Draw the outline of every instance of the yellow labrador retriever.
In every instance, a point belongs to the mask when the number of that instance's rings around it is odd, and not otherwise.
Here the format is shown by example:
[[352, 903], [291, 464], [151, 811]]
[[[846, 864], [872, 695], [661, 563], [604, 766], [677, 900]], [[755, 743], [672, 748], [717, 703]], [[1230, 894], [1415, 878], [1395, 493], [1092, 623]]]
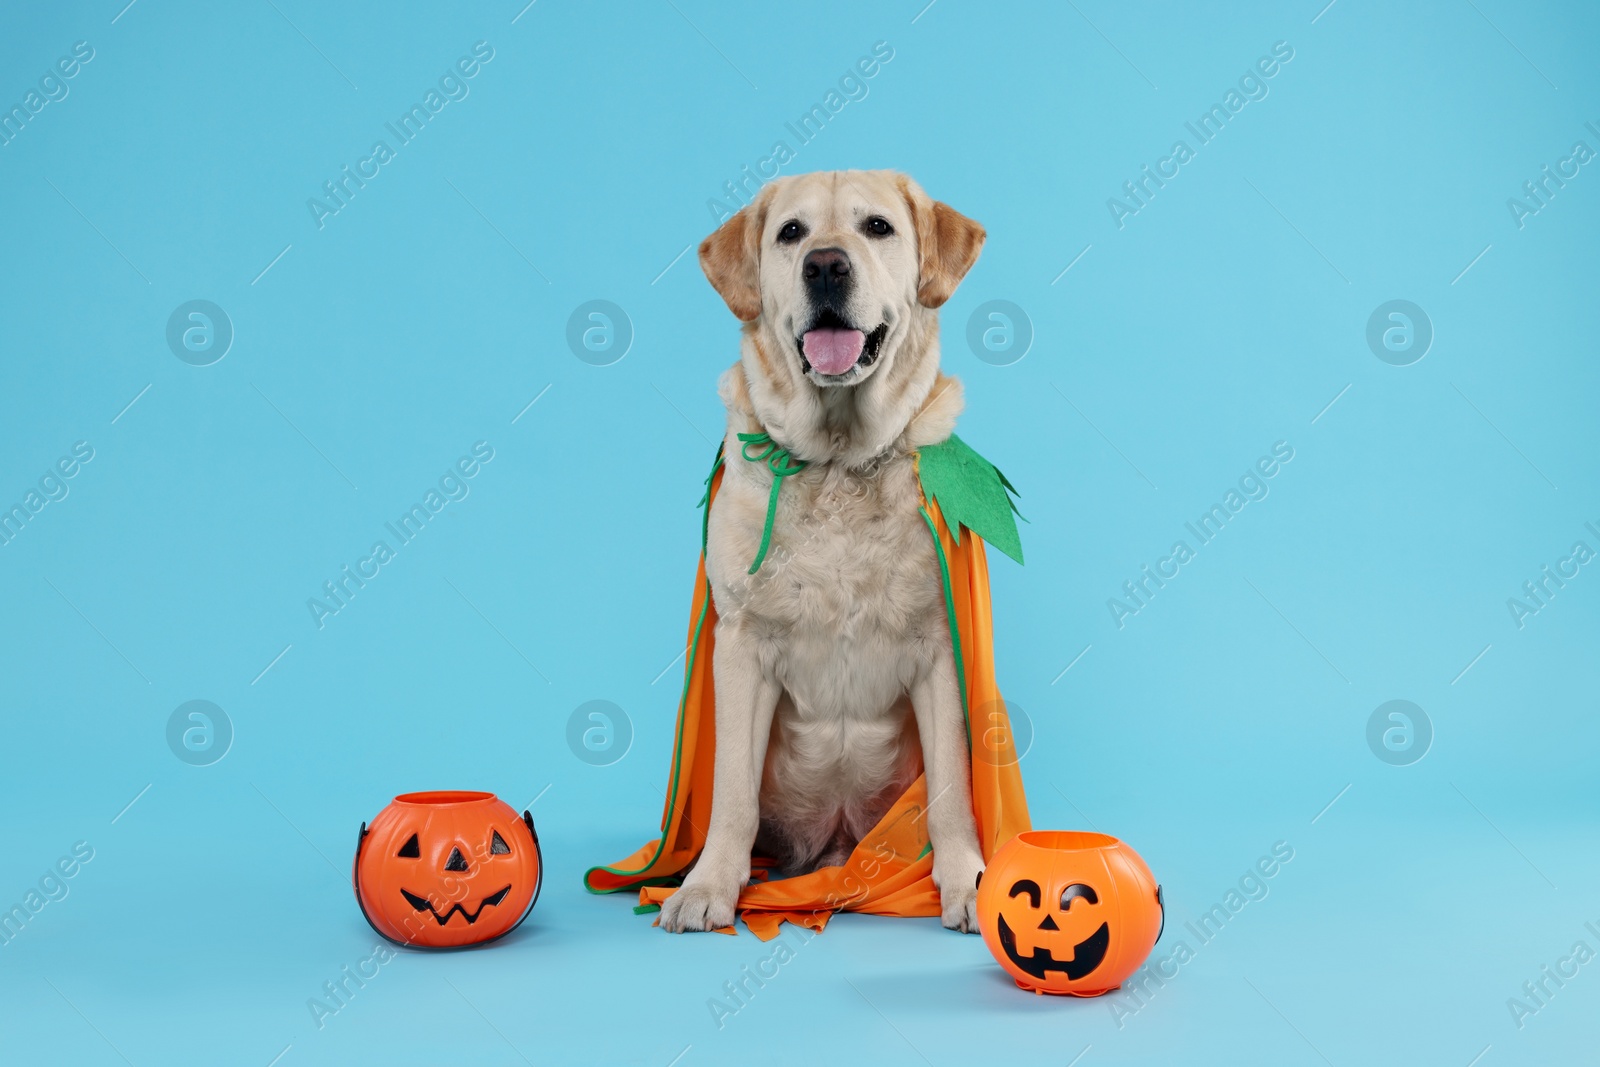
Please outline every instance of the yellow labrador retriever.
[[[707, 569], [718, 616], [713, 659], [716, 739], [713, 799], [706, 849], [665, 907], [659, 924], [673, 932], [729, 926], [757, 845], [793, 872], [842, 862], [923, 768], [928, 776], [928, 826], [944, 926], [975, 933], [975, 880], [983, 866], [971, 804], [967, 737], [937, 559], [920, 507], [912, 451], [947, 439], [963, 404], [960, 384], [939, 372], [938, 311], [980, 254], [983, 227], [927, 195], [910, 178], [888, 171], [840, 171], [779, 178], [701, 244], [703, 272], [743, 325], [740, 359], [722, 376], [719, 393], [727, 408], [726, 473], [708, 520]], [[742, 462], [740, 434], [766, 434], [804, 468], [784, 478], [770, 532], [766, 523], [775, 474], [768, 463]]]

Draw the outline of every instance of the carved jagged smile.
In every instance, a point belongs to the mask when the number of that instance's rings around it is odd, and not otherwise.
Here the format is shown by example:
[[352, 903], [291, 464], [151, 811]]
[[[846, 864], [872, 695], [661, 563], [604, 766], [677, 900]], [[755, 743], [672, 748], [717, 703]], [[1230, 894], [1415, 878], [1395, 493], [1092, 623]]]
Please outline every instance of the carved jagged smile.
[[496, 892], [482, 898], [476, 911], [469, 912], [461, 902], [457, 902], [441, 915], [428, 900], [405, 889], [400, 890], [407, 902], [418, 912], [428, 912], [433, 916], [438, 925], [444, 926], [455, 913], [459, 912], [470, 926], [475, 923], [486, 907], [499, 905], [508, 894], [511, 887], [509, 884]]
[[1043, 979], [1049, 971], [1064, 972], [1069, 981], [1085, 977], [1102, 963], [1109, 945], [1109, 925], [1103, 922], [1094, 933], [1074, 946], [1073, 959], [1065, 961], [1056, 961], [1049, 949], [1038, 946], [1031, 955], [1025, 957], [1019, 954], [1015, 935], [1002, 914], [998, 916], [997, 928], [999, 939], [1009, 959], [1026, 973], [1037, 979]]

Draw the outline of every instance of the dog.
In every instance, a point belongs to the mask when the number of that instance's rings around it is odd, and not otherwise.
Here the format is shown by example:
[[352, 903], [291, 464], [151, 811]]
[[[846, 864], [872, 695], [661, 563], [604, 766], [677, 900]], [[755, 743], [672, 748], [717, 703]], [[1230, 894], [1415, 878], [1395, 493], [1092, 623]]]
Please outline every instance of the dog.
[[[718, 616], [713, 661], [716, 737], [712, 807], [704, 852], [663, 908], [659, 925], [673, 933], [731, 926], [754, 848], [774, 856], [786, 872], [839, 864], [921, 772], [927, 775], [927, 825], [944, 927], [976, 933], [975, 884], [984, 866], [972, 808], [967, 734], [936, 550], [920, 510], [913, 451], [948, 439], [963, 405], [962, 386], [939, 370], [938, 311], [974, 263], [986, 238], [982, 226], [928, 195], [905, 175], [887, 171], [836, 171], [777, 178], [700, 245], [699, 259], [707, 279], [743, 325], [739, 360], [722, 375], [718, 392], [727, 409], [724, 480], [707, 517], [705, 565]], [[784, 478], [769, 538], [764, 538], [775, 473], [768, 463], [744, 461], [739, 434], [764, 434], [804, 468]], [[750, 571], [766, 540], [771, 542], [758, 570]]]

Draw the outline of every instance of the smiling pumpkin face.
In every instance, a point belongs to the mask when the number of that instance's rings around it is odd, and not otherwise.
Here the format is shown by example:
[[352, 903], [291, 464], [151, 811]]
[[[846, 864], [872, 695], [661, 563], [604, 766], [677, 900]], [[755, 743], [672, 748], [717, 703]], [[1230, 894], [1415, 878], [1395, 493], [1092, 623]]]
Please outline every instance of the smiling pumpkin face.
[[[1034, 979], [1042, 981], [1053, 974], [1063, 974], [1070, 982], [1083, 979], [1097, 969], [1104, 960], [1109, 943], [1109, 924], [1103, 921], [1082, 941], [1071, 943], [1063, 934], [1057, 914], [1070, 926], [1080, 925], [1071, 913], [1072, 905], [1077, 903], [1080, 915], [1086, 908], [1099, 904], [1099, 897], [1093, 888], [1083, 883], [1073, 882], [1061, 891], [1058, 905], [1046, 901], [1040, 885], [1030, 877], [1014, 882], [1007, 895], [1013, 900], [1025, 898], [1029, 904], [1026, 914], [1017, 908], [1015, 918], [1029, 920], [1026, 931], [1038, 917], [1033, 936], [1034, 947], [1025, 955], [1018, 945], [1016, 933], [1007, 921], [1004, 907], [997, 914], [997, 936], [1010, 962]], [[1060, 960], [1055, 956], [1065, 948], [1066, 952]]]
[[386, 938], [408, 946], [449, 947], [485, 942], [506, 934], [523, 920], [536, 899], [541, 879], [540, 851], [530, 815], [519, 816], [507, 805], [488, 793], [440, 791], [400, 795], [363, 830], [358, 845], [354, 876], [358, 901], [370, 924]]
[[1143, 961], [1159, 936], [1163, 920], [1160, 890], [1139, 855], [1115, 838], [1091, 833], [1041, 831], [1021, 834], [996, 852], [980, 880], [977, 905], [980, 925], [987, 946], [1019, 986], [1041, 993], [1095, 996], [1118, 987]]

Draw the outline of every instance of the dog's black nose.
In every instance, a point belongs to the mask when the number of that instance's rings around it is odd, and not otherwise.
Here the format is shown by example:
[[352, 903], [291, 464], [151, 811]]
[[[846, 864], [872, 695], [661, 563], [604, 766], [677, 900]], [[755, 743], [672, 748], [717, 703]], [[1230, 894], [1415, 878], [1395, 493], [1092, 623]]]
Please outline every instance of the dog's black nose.
[[840, 248], [821, 248], [812, 251], [806, 255], [803, 262], [802, 275], [813, 298], [819, 305], [828, 305], [843, 297], [850, 280], [851, 265], [848, 255]]

